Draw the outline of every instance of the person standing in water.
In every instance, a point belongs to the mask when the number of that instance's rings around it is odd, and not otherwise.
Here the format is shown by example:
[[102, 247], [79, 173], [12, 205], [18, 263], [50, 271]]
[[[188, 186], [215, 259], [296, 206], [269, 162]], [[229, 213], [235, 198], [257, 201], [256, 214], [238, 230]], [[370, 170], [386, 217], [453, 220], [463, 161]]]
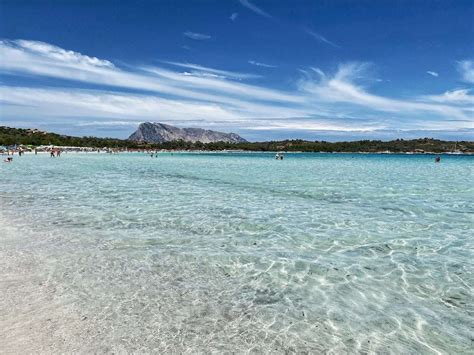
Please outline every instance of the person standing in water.
[[441, 157], [440, 156], [436, 156], [435, 159], [435, 163], [439, 163], [441, 161]]

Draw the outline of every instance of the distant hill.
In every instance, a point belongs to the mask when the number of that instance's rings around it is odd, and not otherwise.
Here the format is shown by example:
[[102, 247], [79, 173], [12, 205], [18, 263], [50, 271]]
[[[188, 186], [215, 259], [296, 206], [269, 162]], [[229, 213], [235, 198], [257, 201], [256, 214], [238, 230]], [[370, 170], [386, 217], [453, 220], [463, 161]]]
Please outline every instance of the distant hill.
[[137, 130], [128, 139], [132, 141], [151, 143], [159, 143], [176, 141], [210, 143], [216, 142], [235, 143], [241, 143], [247, 141], [235, 133], [226, 133], [198, 128], [180, 128], [161, 123], [156, 123], [146, 122], [140, 124]]

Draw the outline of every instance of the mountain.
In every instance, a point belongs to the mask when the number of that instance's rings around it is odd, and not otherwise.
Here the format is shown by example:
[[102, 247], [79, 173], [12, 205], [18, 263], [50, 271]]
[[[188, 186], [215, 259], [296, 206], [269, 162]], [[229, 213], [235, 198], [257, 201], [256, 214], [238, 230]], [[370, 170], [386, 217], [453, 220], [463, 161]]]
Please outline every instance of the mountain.
[[152, 143], [158, 143], [182, 140], [188, 142], [200, 142], [205, 143], [218, 142], [235, 143], [246, 142], [246, 140], [234, 133], [226, 133], [198, 128], [180, 128], [160, 123], [145, 122], [140, 124], [138, 128], [128, 139], [132, 141]]

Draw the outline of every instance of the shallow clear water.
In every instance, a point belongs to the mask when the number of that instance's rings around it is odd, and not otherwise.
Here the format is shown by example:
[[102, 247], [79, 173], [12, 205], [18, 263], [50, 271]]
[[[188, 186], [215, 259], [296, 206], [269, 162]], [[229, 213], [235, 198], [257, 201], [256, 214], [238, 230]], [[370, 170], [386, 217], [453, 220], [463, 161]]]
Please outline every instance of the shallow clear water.
[[48, 330], [48, 343], [61, 338], [61, 344], [49, 344], [49, 350], [68, 351], [287, 352], [470, 353], [474, 345], [474, 178], [474, 156], [443, 156], [441, 164], [435, 164], [433, 156], [321, 154], [287, 154], [284, 161], [275, 161], [272, 154], [161, 154], [156, 159], [143, 154], [68, 154], [54, 160], [45, 155], [16, 157], [13, 163], [0, 166], [0, 233], [3, 281], [0, 287], [11, 298], [0, 303], [0, 316], [6, 344], [14, 344], [24, 325]]

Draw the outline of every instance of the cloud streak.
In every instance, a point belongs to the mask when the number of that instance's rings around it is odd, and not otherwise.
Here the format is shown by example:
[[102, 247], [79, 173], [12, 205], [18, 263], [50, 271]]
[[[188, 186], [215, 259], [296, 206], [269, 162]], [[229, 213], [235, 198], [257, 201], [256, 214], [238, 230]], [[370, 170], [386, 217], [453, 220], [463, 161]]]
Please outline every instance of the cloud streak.
[[458, 90], [448, 91], [440, 95], [435, 95], [423, 96], [421, 99], [423, 100], [442, 103], [457, 104], [461, 104], [474, 105], [474, 96], [469, 94], [470, 90], [468, 89], [456, 89]]
[[239, 0], [239, 1], [241, 4], [242, 5], [253, 12], [261, 16], [268, 18], [272, 18], [272, 16], [271, 15], [260, 8], [258, 7], [254, 4], [247, 0]]
[[305, 32], [318, 41], [329, 45], [335, 48], [340, 49], [341, 47], [337, 44], [327, 39], [327, 38], [320, 34], [308, 29], [305, 29]]
[[255, 66], [269, 68], [275, 68], [278, 66], [263, 63], [252, 60], [249, 60], [248, 63]]
[[77, 52], [62, 49], [62, 48], [38, 41], [16, 40], [18, 41], [1, 41], [0, 43], [3, 45], [17, 46], [21, 48], [26, 52], [35, 55], [41, 55], [52, 60], [55, 60], [85, 67], [91, 66], [92, 67], [96, 67], [113, 68], [114, 66], [110, 61], [84, 55]]
[[211, 36], [206, 34], [199, 33], [195, 32], [187, 31], [183, 33], [184, 36], [193, 40], [202, 41], [211, 39]]
[[427, 71], [426, 73], [434, 77], [438, 77], [440, 75], [436, 72], [432, 71]]
[[203, 66], [191, 63], [171, 62], [169, 61], [164, 63], [166, 63], [174, 66], [189, 69], [191, 69], [195, 75], [204, 74], [208, 74], [215, 75], [215, 77], [235, 79], [240, 80], [249, 79], [253, 79], [261, 77], [261, 76], [253, 74], [245, 73], [234, 72], [205, 67]]

